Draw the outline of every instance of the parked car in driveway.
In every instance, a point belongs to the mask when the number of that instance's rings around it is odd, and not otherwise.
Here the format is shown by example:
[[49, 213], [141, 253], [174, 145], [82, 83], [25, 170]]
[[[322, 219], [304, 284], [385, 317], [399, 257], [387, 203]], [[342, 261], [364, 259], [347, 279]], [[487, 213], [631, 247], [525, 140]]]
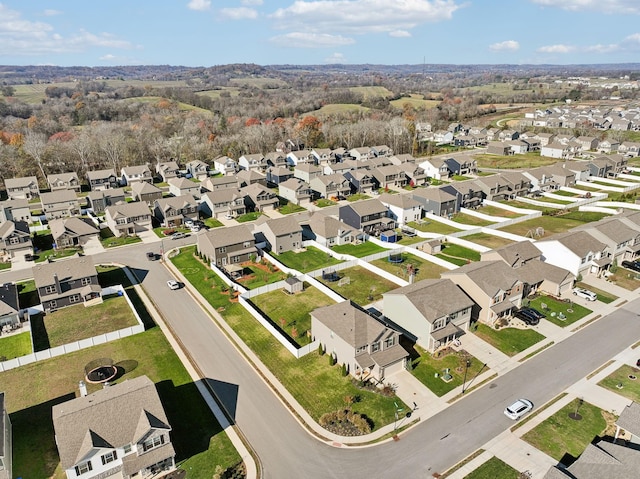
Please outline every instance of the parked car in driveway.
[[533, 404], [529, 400], [520, 398], [504, 410], [504, 414], [512, 420], [516, 420], [533, 409]]
[[638, 272], [640, 272], [640, 262], [636, 261], [622, 261], [621, 266], [628, 269]]
[[597, 299], [597, 294], [589, 290], [582, 288], [577, 287], [573, 289], [573, 295], [577, 296], [590, 301], [596, 301]]
[[532, 326], [539, 324], [540, 319], [537, 315], [533, 313], [527, 308], [522, 308], [513, 314], [517, 318], [522, 320], [526, 324]]
[[542, 319], [546, 317], [546, 315], [539, 311], [531, 307], [524, 307], [520, 309], [523, 310], [525, 310], [532, 315], [538, 319]]
[[174, 240], [185, 238], [187, 236], [185, 233], [181, 232], [176, 232], [171, 235], [171, 239]]

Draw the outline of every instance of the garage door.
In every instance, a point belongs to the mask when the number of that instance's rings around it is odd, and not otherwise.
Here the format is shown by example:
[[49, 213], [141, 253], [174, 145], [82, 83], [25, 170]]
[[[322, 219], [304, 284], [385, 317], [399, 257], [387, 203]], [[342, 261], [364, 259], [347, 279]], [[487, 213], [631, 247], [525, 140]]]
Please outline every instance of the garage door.
[[404, 359], [390, 365], [388, 365], [384, 368], [384, 372], [383, 376], [388, 377], [394, 374], [403, 370], [404, 368]]

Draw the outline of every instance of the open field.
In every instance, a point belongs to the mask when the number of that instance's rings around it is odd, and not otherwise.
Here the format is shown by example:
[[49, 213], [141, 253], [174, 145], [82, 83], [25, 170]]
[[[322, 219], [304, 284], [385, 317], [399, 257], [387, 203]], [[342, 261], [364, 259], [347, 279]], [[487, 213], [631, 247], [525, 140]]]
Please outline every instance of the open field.
[[362, 94], [365, 98], [370, 97], [380, 97], [387, 98], [392, 96], [393, 92], [384, 87], [380, 86], [357, 86], [349, 88], [352, 91]]
[[348, 112], [364, 112], [369, 111], [369, 108], [356, 104], [328, 104], [323, 106], [319, 109], [310, 113], [320, 115], [333, 115]]
[[522, 154], [506, 156], [486, 154], [473, 155], [476, 160], [478, 168], [490, 168], [511, 169], [532, 168], [551, 165], [557, 163], [559, 159], [553, 158], [542, 157], [537, 153], [525, 153], [527, 154]]
[[412, 94], [408, 97], [404, 97], [396, 100], [393, 100], [389, 103], [396, 108], [403, 109], [405, 104], [407, 104], [416, 109], [421, 108], [429, 109], [430, 108], [434, 108], [441, 102], [436, 100], [425, 100], [423, 95], [416, 94]]

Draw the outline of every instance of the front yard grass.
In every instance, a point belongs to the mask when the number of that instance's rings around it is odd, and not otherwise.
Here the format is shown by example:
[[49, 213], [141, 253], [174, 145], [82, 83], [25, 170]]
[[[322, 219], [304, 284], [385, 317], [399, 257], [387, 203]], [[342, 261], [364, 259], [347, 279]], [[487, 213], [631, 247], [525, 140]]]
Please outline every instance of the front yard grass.
[[108, 228], [103, 228], [100, 232], [100, 240], [103, 247], [108, 248], [138, 243], [142, 241], [139, 236], [133, 236], [125, 235], [118, 237], [115, 236], [112, 231]]
[[495, 222], [482, 219], [468, 214], [462, 213], [457, 213], [450, 219], [457, 223], [468, 225], [477, 226], [488, 226], [496, 223]]
[[0, 361], [8, 360], [27, 355], [32, 353], [31, 335], [29, 331], [22, 333], [0, 337]]
[[[640, 373], [640, 369], [627, 365], [623, 365], [598, 383], [598, 385], [635, 402], [640, 402]], [[637, 378], [632, 380], [630, 376]]]
[[640, 286], [640, 282], [638, 280], [638, 273], [632, 271], [622, 267], [618, 267], [616, 272], [608, 277], [607, 280], [616, 285], [626, 289], [632, 291], [636, 289]]
[[606, 304], [608, 304], [618, 299], [618, 297], [610, 293], [595, 287], [583, 282], [578, 282], [574, 285], [577, 287], [586, 289], [596, 293], [598, 300]]
[[[606, 412], [587, 402], [580, 405], [580, 399], [576, 399], [562, 408], [530, 431], [523, 435], [522, 439], [565, 465], [569, 465], [579, 457], [589, 443], [593, 442], [595, 438], [602, 435], [615, 418], [612, 414]], [[581, 416], [582, 420], [574, 420], [569, 417], [569, 413], [577, 413]]]
[[475, 334], [482, 339], [509, 356], [513, 356], [527, 349], [546, 338], [543, 335], [532, 329], [524, 329], [504, 327], [497, 330], [484, 324], [478, 323]]
[[333, 265], [341, 263], [342, 261], [323, 251], [315, 247], [309, 246], [305, 250], [300, 252], [288, 251], [283, 253], [277, 254], [272, 253], [273, 257], [277, 259], [288, 267], [301, 272], [308, 272]]
[[461, 231], [461, 229], [451, 226], [442, 222], [437, 221], [428, 219], [426, 219], [419, 222], [409, 222], [408, 225], [420, 231], [425, 232], [445, 235]]
[[519, 471], [515, 469], [506, 463], [494, 456], [467, 475], [462, 479], [518, 479]]
[[207, 228], [217, 228], [223, 226], [223, 223], [218, 220], [219, 219], [213, 218], [207, 218], [203, 220], [203, 222]]
[[496, 249], [513, 243], [513, 241], [502, 237], [485, 233], [477, 233], [468, 236], [464, 236], [463, 239], [494, 249]]
[[271, 321], [295, 342], [299, 346], [303, 346], [311, 342], [311, 318], [309, 313], [317, 308], [336, 303], [316, 288], [306, 285], [304, 291], [292, 295], [285, 293], [282, 289], [259, 295], [251, 298], [251, 302], [269, 317]]
[[322, 198], [315, 201], [315, 206], [319, 208], [323, 208], [331, 206], [335, 206], [337, 203], [334, 201]]
[[[591, 310], [578, 304], [574, 303], [563, 302], [549, 296], [542, 295], [530, 300], [529, 304], [530, 306], [546, 315], [545, 319], [560, 327], [565, 327], [570, 325], [586, 316], [592, 312]], [[566, 319], [559, 319], [560, 312], [564, 315]], [[542, 308], [542, 304], [546, 304], [546, 308]]]
[[303, 207], [290, 202], [286, 203], [288, 204], [282, 206], [278, 208], [278, 210], [281, 214], [286, 215], [305, 211], [307, 210]]
[[352, 410], [369, 418], [372, 422], [372, 429], [375, 430], [394, 421], [395, 402], [402, 407], [407, 408], [396, 396], [387, 397], [377, 393], [357, 388], [349, 377], [342, 377], [339, 367], [329, 365], [328, 355], [321, 356], [316, 353], [310, 353], [299, 359], [295, 358], [238, 303], [230, 303], [229, 296], [222, 293], [223, 282], [216, 275], [194, 256], [195, 247], [181, 248], [181, 253], [170, 260], [181, 270], [186, 278], [222, 316], [229, 325], [312, 417], [317, 421], [323, 414], [345, 408], [344, 397], [357, 397], [361, 399], [352, 405]]
[[575, 227], [582, 225], [586, 223], [597, 221], [608, 215], [603, 213], [571, 211], [573, 212], [561, 214], [554, 216], [545, 215], [522, 222], [510, 225], [500, 228], [501, 230], [522, 236], [526, 236], [528, 232], [533, 232], [539, 227], [543, 227], [546, 236], [567, 231]]
[[337, 245], [332, 247], [332, 249], [335, 253], [342, 254], [346, 254], [354, 256], [360, 258], [373, 254], [381, 252], [386, 250], [386, 249], [371, 242], [366, 241], [359, 244], [351, 244]]
[[381, 299], [383, 293], [399, 287], [397, 284], [379, 276], [360, 266], [355, 266], [350, 268], [344, 269], [338, 272], [341, 279], [348, 276], [351, 282], [342, 286], [338, 285], [338, 281], [333, 282], [327, 281], [319, 277], [318, 279], [330, 288], [347, 299], [349, 299], [362, 306]]
[[13, 263], [7, 262], [2, 261], [1, 263], [0, 261], [0, 270], [10, 269]]
[[480, 261], [480, 256], [481, 256], [479, 252], [453, 243], [443, 243], [441, 253], [445, 256], [450, 256], [458, 258], [461, 258], [472, 261]]
[[258, 212], [251, 212], [240, 215], [235, 218], [236, 220], [237, 221], [241, 223], [253, 221], [257, 220], [261, 215], [262, 217], [262, 213]]
[[[117, 382], [146, 374], [155, 383], [172, 428], [171, 434], [178, 462], [183, 461], [182, 467], [189, 471], [189, 478], [210, 479], [214, 474], [216, 465], [226, 468], [240, 462], [241, 458], [215, 419], [186, 371], [158, 327], [146, 332], [54, 358], [30, 364], [0, 374], [0, 391], [10, 391], [5, 400], [13, 427], [13, 448], [14, 470], [23, 477], [51, 477], [62, 479], [66, 476], [60, 466], [54, 435], [51, 414], [51, 406], [77, 397], [77, 382], [84, 377], [84, 366], [91, 360], [101, 357], [109, 357], [126, 372]], [[102, 386], [88, 384], [89, 393], [94, 392]], [[198, 468], [189, 469], [190, 464], [199, 464]]]
[[42, 232], [34, 233], [33, 239], [33, 243], [35, 254], [35, 263], [47, 261], [49, 258], [53, 259], [71, 256], [83, 250], [78, 247], [73, 247], [54, 249], [53, 245], [54, 243], [53, 238], [48, 230]]
[[[420, 355], [418, 358], [412, 360], [412, 365], [411, 374], [435, 394], [439, 397], [443, 396], [457, 387], [463, 384], [465, 368], [467, 359], [471, 361], [470, 365], [467, 370], [466, 379], [466, 386], [470, 386], [470, 382], [482, 371], [484, 371], [484, 366], [481, 361], [463, 351], [457, 352], [452, 350], [445, 353], [441, 352], [439, 357], [436, 357], [432, 354], [417, 346], [413, 348], [418, 351]], [[442, 378], [448, 368], [452, 379], [446, 383]]]
[[371, 196], [361, 193], [357, 193], [347, 196], [346, 198], [348, 202], [352, 202], [362, 200], [370, 199], [372, 197]]
[[35, 315], [31, 317], [32, 332], [34, 339], [34, 350], [39, 351], [114, 331], [138, 324], [134, 315], [124, 297], [114, 295], [105, 298], [103, 303], [87, 307], [81, 304], [67, 307], [45, 315]]
[[370, 263], [388, 272], [408, 281], [409, 277], [407, 271], [407, 265], [411, 264], [415, 273], [415, 281], [427, 279], [436, 279], [440, 278], [441, 273], [446, 271], [446, 269], [434, 263], [408, 253], [402, 253], [403, 263], [392, 263], [384, 258], [372, 261]]

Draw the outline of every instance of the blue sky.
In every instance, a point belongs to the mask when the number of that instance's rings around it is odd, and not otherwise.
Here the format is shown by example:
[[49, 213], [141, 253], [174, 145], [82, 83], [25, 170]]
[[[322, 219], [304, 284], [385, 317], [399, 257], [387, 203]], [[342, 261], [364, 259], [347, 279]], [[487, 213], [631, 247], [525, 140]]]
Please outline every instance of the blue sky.
[[458, 64], [506, 64], [544, 63], [563, 64], [640, 62], [640, 0], [148, 0], [98, 2], [90, 0], [0, 0], [0, 65], [81, 65], [85, 66], [155, 64], [210, 66], [230, 63], [283, 64], [369, 63], [387, 64], [453, 63]]

